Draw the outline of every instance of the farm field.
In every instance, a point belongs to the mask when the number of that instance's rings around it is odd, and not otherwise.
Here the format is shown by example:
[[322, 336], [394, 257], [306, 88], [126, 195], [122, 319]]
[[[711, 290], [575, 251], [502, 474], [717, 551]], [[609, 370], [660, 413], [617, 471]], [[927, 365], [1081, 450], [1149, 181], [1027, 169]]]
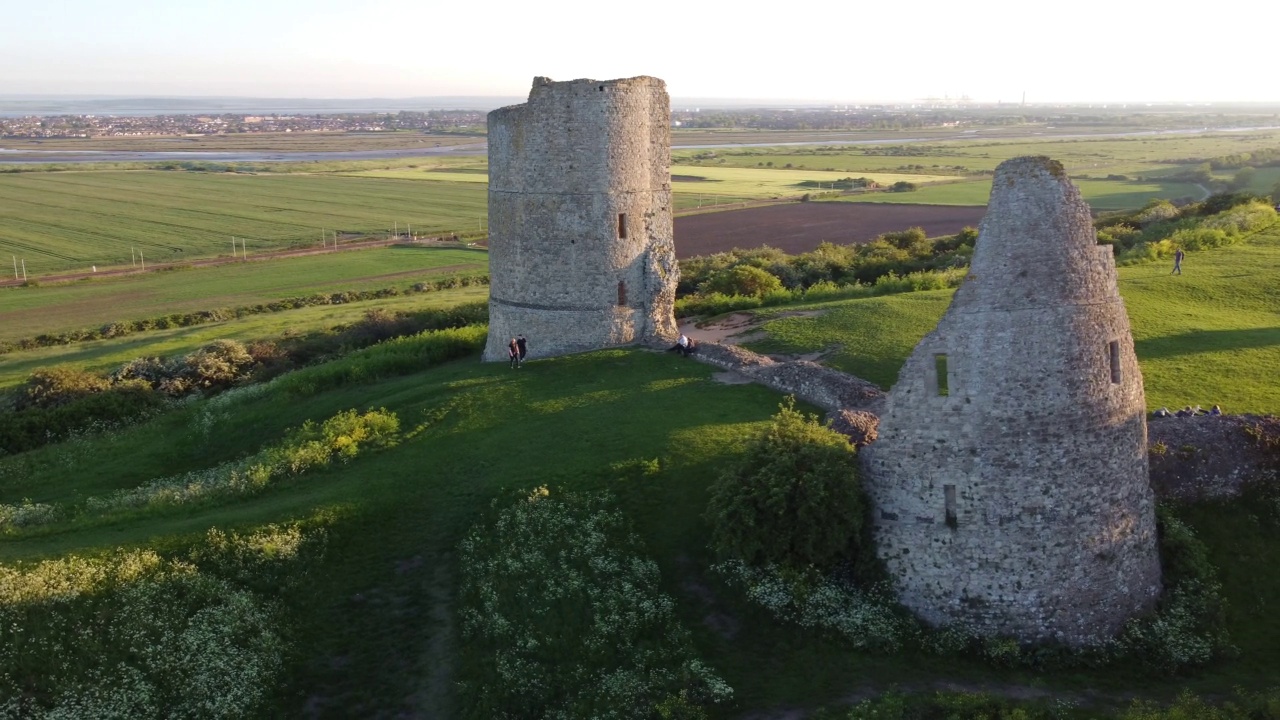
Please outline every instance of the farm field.
[[766, 245], [792, 253], [812, 251], [821, 241], [843, 244], [868, 242], [881, 234], [918, 226], [923, 228], [930, 237], [953, 234], [968, 226], [976, 227], [985, 213], [985, 201], [982, 207], [963, 206], [886, 204], [875, 206], [869, 204], [824, 202], [778, 204], [738, 210], [687, 215], [675, 218], [676, 249], [679, 258], [710, 254], [738, 248], [751, 248]]
[[[1119, 284], [1131, 321], [1149, 408], [1220, 405], [1230, 413], [1280, 413], [1280, 295], [1274, 291], [1280, 284], [1280, 227], [1273, 227], [1242, 245], [1187, 255], [1182, 276], [1170, 276], [1166, 263], [1149, 263], [1119, 268]], [[769, 339], [748, 345], [758, 350], [799, 354], [830, 350], [822, 362], [868, 379], [886, 389], [896, 381], [898, 370], [920, 338], [935, 327], [949, 303], [952, 291], [932, 291], [816, 305], [824, 311], [817, 317], [781, 317], [785, 311], [761, 311], [761, 317], [779, 316], [763, 324]]]
[[409, 313], [429, 309], [450, 307], [466, 302], [485, 302], [488, 297], [488, 286], [473, 286], [434, 292], [368, 300], [336, 305], [324, 305], [253, 315], [222, 321], [136, 333], [121, 337], [12, 352], [0, 356], [0, 391], [20, 385], [36, 370], [47, 367], [67, 366], [106, 374], [134, 358], [154, 356], [173, 357], [185, 355], [215, 340], [224, 339], [247, 341], [308, 334], [354, 323], [373, 310]]
[[1280, 130], [1159, 135], [1136, 135], [1128, 138], [1044, 137], [991, 138], [984, 132], [957, 138], [912, 143], [865, 146], [818, 145], [810, 147], [717, 147], [709, 158], [706, 150], [673, 149], [673, 163], [743, 167], [756, 167], [769, 162], [779, 169], [790, 163], [797, 167], [845, 172], [902, 172], [928, 174], [961, 174], [974, 171], [991, 171], [1005, 159], [1025, 155], [1047, 155], [1063, 163], [1069, 173], [1104, 177], [1109, 174], [1154, 174], [1206, 158], [1280, 146]]
[[425, 279], [456, 274], [487, 273], [488, 253], [482, 250], [412, 246], [397, 247], [228, 264], [204, 268], [142, 274], [38, 287], [15, 287], [0, 289], [0, 340], [93, 327], [116, 321], [144, 319], [162, 315], [255, 304], [283, 298], [327, 292], [403, 287]]
[[57, 271], [90, 270], [90, 266], [130, 265], [132, 247], [154, 264], [230, 254], [231, 236], [247, 240], [248, 251], [320, 245], [321, 229], [354, 235], [389, 234], [396, 223], [424, 235], [476, 231], [486, 212], [484, 189], [459, 182], [416, 182], [370, 178], [357, 179], [322, 175], [264, 175], [149, 171], [127, 172], [75, 172], [0, 174], [0, 257], [7, 253], [25, 261], [27, 274], [36, 276]]

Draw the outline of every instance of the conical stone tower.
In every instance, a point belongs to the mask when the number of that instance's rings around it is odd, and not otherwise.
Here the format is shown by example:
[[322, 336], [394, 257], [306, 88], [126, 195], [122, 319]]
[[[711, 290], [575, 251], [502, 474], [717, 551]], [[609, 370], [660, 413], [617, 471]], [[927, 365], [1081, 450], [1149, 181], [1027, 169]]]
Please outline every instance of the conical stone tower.
[[1144, 391], [1124, 304], [1118, 293], [1112, 248], [1097, 244], [1089, 209], [1059, 163], [1044, 157], [1022, 157], [999, 165], [968, 276], [936, 329], [918, 344], [889, 395], [877, 442], [863, 452], [877, 548], [895, 582], [903, 603], [932, 625], [961, 623], [983, 633], [1082, 645], [1116, 634], [1128, 618], [1153, 607], [1161, 586], [1153, 497], [1148, 480]]

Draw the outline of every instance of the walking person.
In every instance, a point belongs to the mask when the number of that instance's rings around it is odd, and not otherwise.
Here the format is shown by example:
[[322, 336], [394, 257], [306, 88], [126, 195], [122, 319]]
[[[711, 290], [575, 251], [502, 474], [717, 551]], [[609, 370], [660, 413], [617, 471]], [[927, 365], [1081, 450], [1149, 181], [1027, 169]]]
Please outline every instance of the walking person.
[[1182, 275], [1181, 266], [1182, 261], [1185, 256], [1184, 252], [1180, 247], [1176, 251], [1174, 256], [1175, 262], [1171, 275], [1173, 274]]
[[520, 353], [516, 338], [511, 338], [508, 348], [510, 367], [513, 369], [518, 369], [520, 362]]
[[516, 341], [518, 350], [519, 364], [522, 365], [527, 355], [527, 340], [523, 334], [517, 336]]

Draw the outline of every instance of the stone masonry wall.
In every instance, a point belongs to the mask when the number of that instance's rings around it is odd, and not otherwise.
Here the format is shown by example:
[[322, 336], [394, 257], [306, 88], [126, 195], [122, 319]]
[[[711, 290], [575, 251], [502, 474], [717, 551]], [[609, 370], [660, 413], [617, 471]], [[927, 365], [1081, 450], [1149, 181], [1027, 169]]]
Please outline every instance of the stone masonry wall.
[[936, 330], [922, 340], [902, 369], [881, 417], [878, 440], [862, 452], [878, 550], [895, 581], [903, 603], [933, 625], [961, 623], [985, 633], [1082, 645], [1116, 634], [1127, 619], [1152, 607], [1161, 588], [1153, 496], [1148, 480], [1144, 393], [1124, 305], [1118, 293], [1111, 248], [1097, 245], [1088, 208], [1057, 162], [1044, 158], [1018, 158], [1002, 164], [996, 171], [988, 212], [981, 225], [970, 272]]
[[505, 360], [507, 342], [518, 333], [528, 337], [531, 356], [541, 357], [649, 340], [671, 341], [677, 333], [673, 310], [678, 271], [674, 252], [670, 179], [670, 105], [664, 82], [651, 76], [607, 81], [581, 80], [558, 82], [536, 77], [527, 103], [493, 111], [488, 118], [489, 171], [490, 329], [484, 360]]

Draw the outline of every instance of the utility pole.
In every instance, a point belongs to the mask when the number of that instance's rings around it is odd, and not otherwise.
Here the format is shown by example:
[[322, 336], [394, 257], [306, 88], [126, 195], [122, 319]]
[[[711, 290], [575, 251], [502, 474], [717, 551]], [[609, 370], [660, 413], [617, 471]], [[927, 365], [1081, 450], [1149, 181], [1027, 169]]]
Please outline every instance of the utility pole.
[[145, 271], [145, 257], [143, 253], [139, 252], [139, 256], [141, 261], [141, 269]]
[[232, 236], [231, 239], [232, 249], [233, 253], [233, 258], [235, 257], [236, 253], [236, 240], [234, 236]]
[[137, 264], [137, 256], [135, 247], [131, 246], [131, 266], [136, 268]]
[[15, 277], [15, 281], [19, 279], [18, 268], [18, 262], [14, 254], [13, 259]]
[[27, 281], [27, 274], [25, 268], [25, 259], [21, 260], [22, 274], [22, 278], [24, 282]]

